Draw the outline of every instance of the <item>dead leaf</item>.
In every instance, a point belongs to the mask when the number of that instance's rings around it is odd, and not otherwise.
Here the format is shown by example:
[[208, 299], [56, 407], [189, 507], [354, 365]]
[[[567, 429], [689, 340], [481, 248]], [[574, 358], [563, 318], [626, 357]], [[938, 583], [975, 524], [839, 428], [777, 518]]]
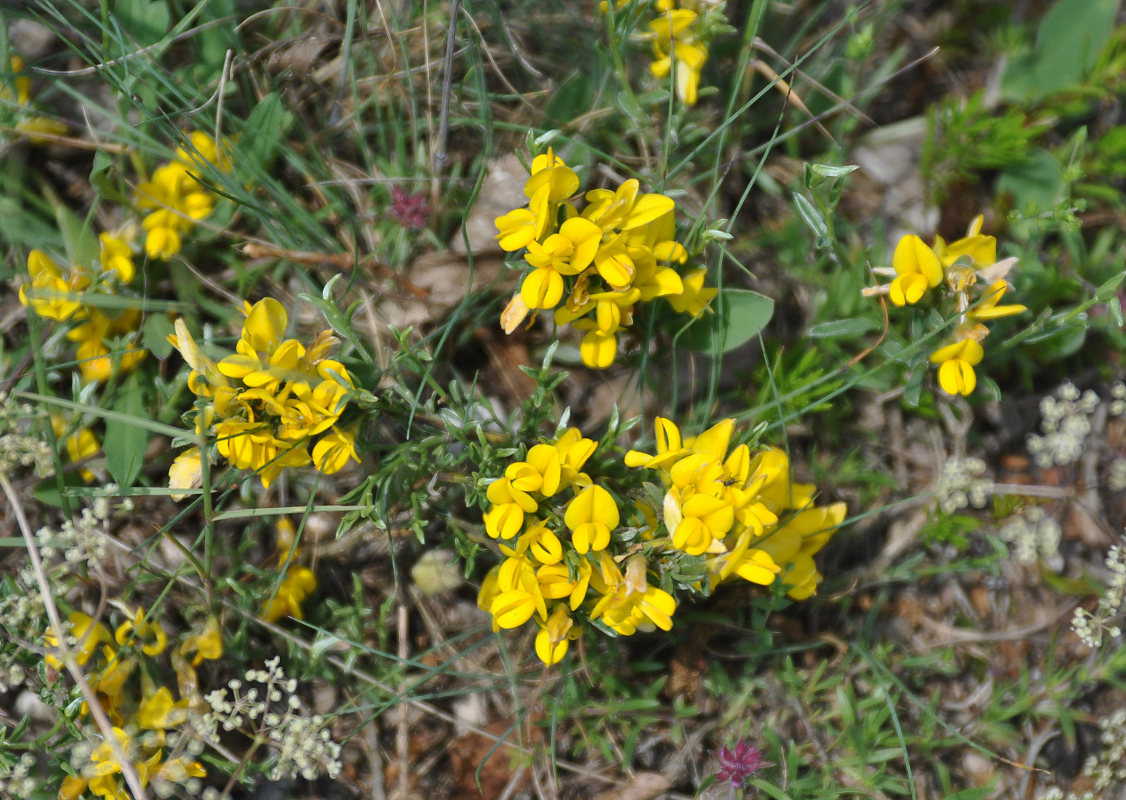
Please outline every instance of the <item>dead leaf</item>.
[[[422, 298], [405, 297], [380, 304], [378, 313], [387, 324], [401, 330], [409, 326], [415, 327], [438, 320], [463, 300], [469, 292], [481, 290], [489, 286], [506, 271], [502, 260], [494, 257], [476, 257], [472, 271], [465, 257], [447, 251], [424, 254], [414, 261], [407, 273], [412, 285], [424, 291], [426, 296]], [[502, 281], [497, 284], [502, 288], [508, 282]]]
[[450, 243], [450, 250], [461, 255], [471, 252], [478, 255], [491, 254], [499, 255], [504, 253], [495, 239], [497, 232], [494, 219], [528, 203], [528, 199], [523, 193], [523, 188], [528, 178], [528, 173], [516, 155], [510, 154], [488, 164], [487, 174], [476, 199], [463, 225], [463, 230], [458, 232]]
[[[515, 774], [510, 749], [502, 745], [489, 755], [495, 744], [492, 739], [476, 733], [469, 733], [455, 738], [448, 749], [454, 778], [459, 791], [458, 798], [499, 798]], [[486, 726], [486, 730], [499, 736], [509, 730], [509, 722], [497, 721]], [[514, 740], [516, 735], [513, 730], [510, 735]]]
[[596, 800], [651, 800], [672, 787], [670, 779], [659, 773], [651, 772], [642, 772], [635, 775], [627, 784], [597, 795]]
[[317, 61], [328, 48], [339, 43], [341, 37], [333, 35], [313, 34], [292, 42], [271, 53], [266, 62], [267, 71], [278, 74], [288, 68], [292, 69], [295, 76], [302, 79], [308, 75]]

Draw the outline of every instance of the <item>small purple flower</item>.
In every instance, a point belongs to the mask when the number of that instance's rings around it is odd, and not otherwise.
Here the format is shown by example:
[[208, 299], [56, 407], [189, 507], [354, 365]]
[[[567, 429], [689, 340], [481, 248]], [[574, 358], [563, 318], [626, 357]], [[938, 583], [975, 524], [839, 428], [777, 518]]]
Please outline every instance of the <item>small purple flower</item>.
[[762, 761], [762, 754], [758, 747], [747, 740], [742, 740], [736, 744], [733, 752], [725, 747], [721, 747], [716, 755], [720, 768], [716, 775], [717, 781], [721, 783], [729, 780], [735, 788], [742, 788], [750, 777], [762, 767], [767, 765]]
[[392, 186], [391, 191], [391, 212], [404, 228], [417, 229], [425, 227], [429, 221], [430, 209], [424, 193], [410, 194], [398, 186]]

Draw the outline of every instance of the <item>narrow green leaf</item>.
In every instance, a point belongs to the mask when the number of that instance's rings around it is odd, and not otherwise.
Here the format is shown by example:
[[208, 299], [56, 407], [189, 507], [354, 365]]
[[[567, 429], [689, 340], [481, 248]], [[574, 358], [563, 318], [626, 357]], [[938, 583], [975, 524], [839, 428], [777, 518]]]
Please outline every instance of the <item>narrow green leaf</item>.
[[106, 424], [106, 434], [103, 446], [106, 456], [106, 467], [114, 479], [122, 488], [131, 486], [139, 473], [144, 462], [144, 456], [148, 441], [148, 434], [144, 427], [131, 420], [146, 417], [144, 392], [138, 374], [134, 371], [119, 389], [115, 399], [114, 410], [125, 416], [108, 420]]
[[805, 196], [795, 192], [793, 196], [796, 208], [802, 219], [818, 239], [828, 238], [829, 229], [821, 214]]
[[878, 329], [878, 324], [870, 318], [856, 317], [830, 321], [811, 326], [807, 332], [808, 338], [838, 338], [855, 336]]
[[847, 165], [809, 164], [811, 171], [820, 176], [828, 178], [839, 178], [850, 174], [859, 169], [859, 165]]
[[[91, 267], [100, 254], [100, 244], [97, 237], [90, 228], [61, 202], [55, 201], [54, 208], [57, 222], [64, 241], [64, 245], [70, 264]], [[65, 272], [68, 265], [61, 265]]]

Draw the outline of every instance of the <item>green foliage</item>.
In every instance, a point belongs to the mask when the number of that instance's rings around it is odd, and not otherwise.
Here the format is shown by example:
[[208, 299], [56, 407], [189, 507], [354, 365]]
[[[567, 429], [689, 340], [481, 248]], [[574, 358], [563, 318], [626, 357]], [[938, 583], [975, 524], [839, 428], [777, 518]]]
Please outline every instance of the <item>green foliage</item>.
[[1000, 87], [1006, 99], [1020, 101], [1037, 100], [1055, 93], [1073, 90], [1088, 76], [1096, 64], [1114, 28], [1120, 3], [1116, 0], [1057, 0], [1040, 20], [1034, 45], [1026, 51], [1014, 54], [1007, 65]]

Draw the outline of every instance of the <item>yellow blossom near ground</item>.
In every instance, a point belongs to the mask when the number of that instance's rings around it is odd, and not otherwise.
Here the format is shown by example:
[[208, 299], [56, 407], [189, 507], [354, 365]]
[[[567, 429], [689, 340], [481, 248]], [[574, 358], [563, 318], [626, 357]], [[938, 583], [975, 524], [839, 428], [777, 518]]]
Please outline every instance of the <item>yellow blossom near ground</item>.
[[948, 395], [970, 395], [979, 383], [974, 367], [985, 357], [981, 341], [990, 333], [984, 322], [1018, 314], [1028, 309], [1022, 304], [999, 304], [1009, 286], [1005, 278], [1016, 262], [1015, 257], [997, 261], [997, 243], [994, 237], [981, 234], [984, 218], [979, 214], [971, 222], [964, 237], [948, 244], [939, 236], [931, 247], [914, 234], [903, 235], [895, 249], [892, 268], [878, 267], [871, 270], [878, 275], [895, 275], [890, 284], [863, 289], [864, 296], [888, 295], [894, 305], [902, 307], [921, 303], [933, 289], [938, 296], [934, 303], [944, 315], [953, 317], [958, 321], [951, 340], [930, 354], [931, 363], [938, 365], [938, 385]]
[[682, 277], [676, 268], [688, 260], [687, 250], [675, 240], [675, 201], [662, 194], [641, 192], [639, 180], [629, 178], [615, 189], [593, 189], [586, 192], [581, 205], [575, 196], [580, 184], [577, 174], [551, 149], [535, 158], [524, 190], [529, 205], [496, 218], [498, 245], [507, 252], [523, 251], [527, 270], [519, 289], [501, 316], [502, 328], [511, 334], [531, 312], [553, 309], [556, 325], [570, 324], [586, 332], [579, 347], [583, 363], [595, 368], [608, 368], [616, 358], [619, 334], [632, 325], [636, 305], [664, 297], [676, 311], [696, 316], [704, 312], [717, 291], [703, 288], [706, 270], [697, 268]]
[[[344, 365], [327, 357], [336, 340], [329, 331], [322, 331], [308, 347], [293, 339], [283, 339], [289, 316], [279, 302], [268, 297], [243, 309], [246, 316], [235, 352], [216, 362], [202, 352], [182, 320], [177, 320], [170, 341], [190, 366], [189, 387], [205, 404], [191, 412], [197, 432], [212, 434], [218, 453], [236, 468], [256, 471], [267, 488], [284, 469], [311, 465], [326, 475], [340, 471], [349, 460], [358, 460], [354, 432], [337, 424], [348, 403], [348, 396], [354, 387]], [[170, 489], [185, 489], [198, 485], [202, 455], [194, 448], [178, 456], [170, 471]]]
[[535, 653], [546, 665], [559, 662], [588, 619], [625, 636], [647, 630], [671, 628], [678, 603], [664, 572], [681, 559], [697, 559], [704, 594], [730, 579], [766, 586], [779, 583], [794, 600], [813, 595], [821, 578], [813, 558], [845, 518], [845, 504], [814, 505], [814, 487], [791, 482], [789, 460], [782, 451], [766, 448], [753, 452], [746, 444], [730, 447], [735, 421], [726, 419], [696, 437], [684, 437], [671, 419], [656, 419], [656, 454], [630, 450], [623, 458], [625, 468], [654, 470], [665, 488], [662, 507], [654, 509], [637, 493], [616, 493], [580, 471], [597, 447], [572, 427], [552, 442], [532, 446], [524, 460], [514, 462], [486, 490], [485, 531], [497, 541], [504, 559], [485, 577], [477, 605], [491, 615], [496, 630], [536, 624]]

